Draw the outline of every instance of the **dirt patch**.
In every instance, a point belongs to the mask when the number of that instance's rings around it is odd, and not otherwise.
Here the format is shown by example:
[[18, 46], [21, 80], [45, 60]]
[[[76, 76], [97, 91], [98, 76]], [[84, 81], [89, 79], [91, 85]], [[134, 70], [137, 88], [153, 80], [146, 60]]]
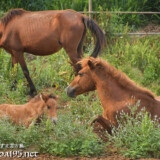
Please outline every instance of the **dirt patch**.
[[[22, 160], [133, 160], [133, 159], [122, 157], [124, 156], [118, 155], [107, 156], [101, 157], [89, 157], [91, 158], [83, 157], [73, 157], [63, 158], [52, 156], [48, 154], [39, 154], [41, 155], [37, 155], [39, 156], [35, 158], [18, 158], [19, 159]], [[1, 158], [1, 160], [17, 160], [17, 159], [17, 158]], [[151, 158], [148, 158], [144, 159], [138, 159], [141, 160], [159, 160], [157, 159]]]

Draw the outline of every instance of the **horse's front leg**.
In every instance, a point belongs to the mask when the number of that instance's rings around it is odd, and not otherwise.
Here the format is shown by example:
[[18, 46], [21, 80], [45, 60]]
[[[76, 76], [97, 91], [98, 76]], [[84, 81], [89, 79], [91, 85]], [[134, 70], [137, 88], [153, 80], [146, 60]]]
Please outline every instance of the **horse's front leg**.
[[106, 131], [110, 134], [112, 134], [112, 126], [113, 126], [111, 122], [108, 120], [99, 115], [95, 120], [92, 120], [94, 121], [90, 124], [93, 125], [94, 131], [96, 131], [96, 132], [100, 130], [100, 132], [102, 132]]
[[36, 89], [30, 77], [28, 67], [27, 69], [26, 61], [25, 63], [23, 52], [15, 52], [14, 50], [13, 54], [16, 60], [20, 65], [23, 71], [24, 75], [26, 78], [29, 84], [30, 88], [30, 95], [33, 96], [36, 94]]

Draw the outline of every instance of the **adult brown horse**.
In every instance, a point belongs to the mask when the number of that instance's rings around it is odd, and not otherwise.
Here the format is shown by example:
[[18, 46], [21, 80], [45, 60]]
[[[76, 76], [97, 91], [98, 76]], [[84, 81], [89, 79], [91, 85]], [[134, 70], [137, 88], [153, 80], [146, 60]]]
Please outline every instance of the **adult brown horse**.
[[160, 119], [160, 101], [156, 100], [154, 94], [150, 91], [146, 89], [139, 87], [123, 73], [122, 72], [115, 69], [115, 68], [105, 61], [98, 58], [97, 59], [93, 58], [89, 58], [87, 59], [83, 59], [80, 63], [82, 64], [82, 68], [79, 72], [77, 77], [71, 82], [67, 89], [67, 94], [71, 97], [75, 97], [80, 94], [90, 91], [95, 90], [97, 90], [103, 107], [103, 118], [99, 116], [99, 122], [107, 129], [110, 134], [111, 132], [111, 123], [116, 126], [118, 125], [117, 123], [116, 116], [120, 116], [119, 115], [122, 110], [127, 113], [128, 112], [129, 114], [130, 110], [128, 107], [129, 106], [135, 105], [136, 102], [140, 100], [140, 104], [137, 110], [138, 113], [142, 108], [143, 107], [145, 107], [147, 112], [151, 113], [151, 118], [153, 118], [156, 114]]
[[21, 125], [29, 126], [33, 120], [39, 120], [44, 114], [45, 113], [47, 114], [48, 118], [50, 118], [52, 122], [56, 123], [57, 119], [57, 109], [58, 105], [57, 104], [58, 96], [57, 96], [50, 94], [47, 95], [41, 94], [33, 98], [27, 103], [23, 105], [4, 104], [1, 104], [0, 107], [0, 118], [7, 116], [8, 117], [16, 124]]
[[0, 22], [0, 47], [4, 48], [8, 52], [11, 54], [13, 67], [15, 63], [19, 63], [28, 82], [30, 86], [30, 94], [33, 94], [36, 90], [34, 85], [30, 77], [29, 72], [27, 66], [25, 62], [23, 53], [25, 52], [30, 53], [36, 55], [43, 56], [52, 54], [58, 51], [62, 48], [64, 48], [68, 55], [76, 71], [80, 71], [80, 67], [75, 64], [82, 58], [83, 51], [82, 46], [86, 34], [87, 26], [96, 38], [96, 44], [93, 52], [91, 56], [96, 57], [101, 50], [105, 43], [105, 36], [101, 29], [94, 21], [90, 19], [86, 16], [79, 13], [73, 10], [56, 10], [32, 12], [21, 9], [15, 9], [10, 11], [7, 15], [2, 18]]

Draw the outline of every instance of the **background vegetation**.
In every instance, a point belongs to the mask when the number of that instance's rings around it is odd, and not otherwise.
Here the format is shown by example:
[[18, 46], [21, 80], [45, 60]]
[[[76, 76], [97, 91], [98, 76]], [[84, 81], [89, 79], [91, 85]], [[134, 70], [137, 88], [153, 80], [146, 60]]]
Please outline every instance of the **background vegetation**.
[[[88, 9], [88, 0], [37, 0], [36, 1], [30, 0], [26, 0], [28, 1], [20, 0], [1, 0], [0, 3], [0, 11], [4, 11], [5, 12], [13, 8], [23, 8], [27, 10], [33, 11], [46, 10], [52, 10], [69, 9], [73, 9], [77, 11], [87, 11]], [[160, 12], [160, 1], [156, 0], [142, 0], [144, 1], [136, 0], [92, 0], [92, 5], [93, 11], [99, 11], [99, 7], [102, 6], [102, 10], [117, 11], [147, 11]], [[154, 15], [134, 14], [119, 14], [118, 16], [117, 23], [121, 22], [125, 25], [127, 23], [133, 27], [142, 26], [143, 26], [152, 21], [155, 23], [159, 23], [160, 19], [159, 15], [155, 14]], [[93, 15], [94, 19], [99, 17], [98, 13]]]
[[[68, 1], [62, 0], [38, 0], [34, 1], [30, 0], [26, 1], [20, 0], [1, 0], [1, 10], [7, 11], [8, 9], [13, 8], [24, 8], [28, 10], [37, 10], [58, 9], [56, 10], [63, 9], [67, 9], [69, 8], [74, 9], [78, 11], [83, 11], [84, 9], [88, 9], [88, 0], [66, 0]], [[159, 1], [149, 0], [140, 1], [136, 0], [108, 0], [106, 3], [106, 0], [92, 0], [92, 5], [93, 11], [99, 11], [99, 6], [103, 6], [103, 9], [109, 8], [107, 9], [111, 10], [115, 10], [119, 9], [123, 11], [158, 11], [160, 10]]]

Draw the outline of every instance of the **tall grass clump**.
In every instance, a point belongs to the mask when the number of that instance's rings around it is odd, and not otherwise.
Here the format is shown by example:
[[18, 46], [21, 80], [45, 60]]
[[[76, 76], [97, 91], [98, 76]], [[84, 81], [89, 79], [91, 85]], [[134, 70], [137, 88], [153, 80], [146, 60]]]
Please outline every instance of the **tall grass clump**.
[[150, 114], [145, 111], [145, 109], [143, 109], [135, 116], [136, 111], [138, 106], [139, 106], [139, 102], [134, 106], [132, 106], [130, 115], [123, 112], [121, 112], [120, 117], [118, 120], [118, 124], [119, 124], [118, 128], [114, 128], [112, 132], [112, 136], [108, 136], [110, 137], [110, 141], [112, 142], [114, 147], [116, 148], [118, 152], [123, 154], [125, 156], [132, 158], [141, 158], [143, 157], [148, 158], [152, 157], [156, 158], [160, 158], [160, 130], [160, 125], [159, 125], [157, 117], [156, 116], [154, 120], [151, 120], [151, 118]]
[[[40, 92], [45, 88], [66, 88], [68, 84], [71, 80], [72, 79], [74, 74], [72, 66], [68, 63], [70, 62], [68, 56], [63, 49], [60, 52], [46, 57], [33, 56], [31, 55], [26, 55], [25, 58], [30, 74], [30, 76], [33, 81], [38, 92]], [[0, 67], [0, 83], [1, 81], [0, 90], [0, 97], [1, 103], [7, 103], [18, 104], [26, 102], [26, 101], [29, 98], [25, 96], [29, 93], [29, 86], [27, 81], [19, 64], [16, 64], [12, 69], [11, 56], [4, 51], [5, 50], [0, 50], [0, 58], [1, 62]]]
[[[121, 36], [121, 37], [113, 39], [108, 46], [107, 50], [107, 54], [103, 53], [102, 57], [107, 60], [117, 68], [127, 73], [128, 76], [137, 82], [151, 89], [157, 93], [155, 94], [160, 94], [160, 91], [158, 87], [160, 85], [159, 81], [160, 73], [160, 64], [159, 55], [160, 49], [159, 40], [159, 36], [147, 37], [139, 37], [135, 38], [126, 36]], [[140, 78], [136, 77], [140, 74]], [[134, 73], [133, 71], [138, 70]]]
[[90, 125], [93, 120], [98, 116], [96, 115], [101, 115], [103, 111], [103, 109], [101, 105], [101, 103], [98, 96], [97, 92], [91, 92], [88, 94], [86, 94], [82, 95], [84, 94], [77, 96], [77, 98], [76, 99], [72, 99], [69, 106], [68, 107], [72, 115], [75, 116], [75, 119], [81, 121], [82, 123]]
[[71, 65], [68, 63], [70, 62], [68, 56], [64, 50], [62, 50], [57, 53], [54, 54], [47, 57], [35, 57], [35, 59], [30, 63], [29, 70], [31, 70], [31, 76], [33, 80], [33, 81], [36, 85], [36, 88], [38, 85], [38, 89], [41, 89], [43, 87], [49, 87], [56, 86], [57, 88], [61, 86], [65, 87], [67, 86], [67, 82], [71, 80], [73, 74], [73, 70]]
[[22, 126], [16, 126], [8, 121], [9, 120], [5, 119], [0, 120], [0, 143], [3, 144], [23, 144], [23, 146], [27, 149], [31, 148], [35, 150], [40, 153], [48, 153], [52, 155], [64, 157], [73, 156], [97, 156], [102, 155], [105, 151], [105, 143], [104, 143], [93, 133], [92, 128], [88, 125], [84, 124], [82, 125], [80, 121], [74, 119], [74, 117], [68, 112], [66, 112], [66, 114], [59, 115], [58, 121], [57, 125], [55, 125], [45, 116], [41, 119], [41, 123], [38, 125], [33, 125], [28, 128], [26, 128]]
[[27, 128], [24, 126], [18, 126], [13, 123], [8, 119], [10, 118], [6, 117], [0, 120], [0, 126], [1, 130], [0, 131], [0, 143], [3, 144], [23, 144], [25, 148], [26, 148], [33, 145], [36, 146], [36, 150], [40, 140], [44, 138], [45, 138], [45, 134], [44, 136], [45, 130], [46, 130], [44, 126], [44, 132], [40, 132], [41, 130], [40, 126], [36, 125], [31, 126], [28, 128]]
[[80, 121], [77, 120], [75, 121], [73, 116], [69, 113], [66, 115], [62, 115], [60, 116], [56, 127], [55, 128], [54, 132], [54, 136], [52, 148], [52, 154], [60, 156], [95, 156], [102, 155], [105, 151], [105, 144], [92, 132], [92, 128], [89, 126], [85, 124], [82, 125]]

